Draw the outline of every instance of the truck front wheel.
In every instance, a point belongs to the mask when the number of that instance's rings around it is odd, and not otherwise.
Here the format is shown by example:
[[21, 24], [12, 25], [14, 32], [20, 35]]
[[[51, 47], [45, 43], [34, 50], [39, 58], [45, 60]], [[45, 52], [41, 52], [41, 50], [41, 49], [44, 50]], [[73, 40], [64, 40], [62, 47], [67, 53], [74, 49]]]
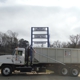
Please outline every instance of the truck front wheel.
[[8, 76], [12, 74], [12, 70], [11, 66], [2, 66], [1, 73], [3, 76]]

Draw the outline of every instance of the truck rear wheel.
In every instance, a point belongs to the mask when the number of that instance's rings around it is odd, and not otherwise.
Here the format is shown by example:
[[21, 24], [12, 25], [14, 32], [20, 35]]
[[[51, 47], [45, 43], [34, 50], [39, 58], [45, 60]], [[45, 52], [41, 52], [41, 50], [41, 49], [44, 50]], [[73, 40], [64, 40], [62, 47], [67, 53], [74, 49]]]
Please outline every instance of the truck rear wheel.
[[66, 66], [60, 66], [59, 69], [59, 74], [65, 76], [69, 75], [69, 68]]
[[1, 73], [3, 76], [8, 76], [12, 74], [12, 68], [9, 66], [2, 66]]
[[70, 71], [71, 76], [77, 77], [79, 74], [79, 68], [77, 67], [72, 67]]

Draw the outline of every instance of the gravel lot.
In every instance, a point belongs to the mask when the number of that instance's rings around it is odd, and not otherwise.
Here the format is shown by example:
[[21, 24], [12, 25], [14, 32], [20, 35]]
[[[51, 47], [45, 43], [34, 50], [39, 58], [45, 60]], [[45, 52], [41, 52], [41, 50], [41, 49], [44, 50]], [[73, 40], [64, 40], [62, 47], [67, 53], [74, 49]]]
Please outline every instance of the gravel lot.
[[15, 73], [11, 76], [7, 77], [5, 77], [0, 74], [0, 80], [80, 80], [80, 74], [78, 77], [64, 76], [60, 76], [53, 74], [45, 73], [47, 74], [41, 73], [38, 74], [34, 73], [35, 74], [31, 73]]

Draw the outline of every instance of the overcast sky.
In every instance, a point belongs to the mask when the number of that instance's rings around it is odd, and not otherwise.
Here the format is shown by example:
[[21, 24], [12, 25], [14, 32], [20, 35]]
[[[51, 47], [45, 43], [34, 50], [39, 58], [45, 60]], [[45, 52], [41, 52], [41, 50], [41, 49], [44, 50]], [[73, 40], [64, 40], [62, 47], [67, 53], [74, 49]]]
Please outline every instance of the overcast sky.
[[30, 36], [31, 31], [31, 27], [49, 27], [50, 31], [50, 41], [52, 42], [56, 40], [65, 41], [67, 41], [69, 39], [69, 35], [70, 35], [74, 34], [72, 35], [80, 34], [80, 0], [0, 0], [0, 31], [3, 32], [7, 32], [7, 30], [12, 30], [13, 32], [17, 32], [18, 34], [18, 38], [23, 38], [30, 41], [30, 40], [31, 34]]

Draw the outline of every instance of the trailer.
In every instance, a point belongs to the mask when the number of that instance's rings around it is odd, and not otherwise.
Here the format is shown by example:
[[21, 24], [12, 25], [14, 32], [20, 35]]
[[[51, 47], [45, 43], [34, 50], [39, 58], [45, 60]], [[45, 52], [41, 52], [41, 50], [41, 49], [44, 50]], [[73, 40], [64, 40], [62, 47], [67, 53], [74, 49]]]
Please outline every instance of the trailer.
[[39, 48], [35, 47], [34, 50], [35, 48], [35, 52], [32, 57], [32, 65], [30, 65], [31, 61], [30, 62], [31, 56], [29, 56], [25, 49], [26, 48], [15, 48], [14, 52], [12, 53], [14, 54], [8, 55], [1, 55], [0, 58], [0, 64], [1, 74], [4, 76], [8, 76], [12, 74], [12, 71], [13, 73], [16, 69], [17, 70], [21, 72], [30, 72], [34, 71], [39, 72], [46, 72], [46, 68], [47, 69], [54, 71], [54, 73], [65, 76], [69, 75], [72, 76], [76, 76], [74, 77], [78, 76], [80, 71], [79, 72], [80, 68], [80, 49], [64, 48]]
[[64, 76], [68, 75], [75, 76], [75, 77], [79, 75], [80, 69], [80, 49], [66, 48], [35, 48], [37, 54], [35, 54], [35, 58], [40, 62], [38, 63], [43, 65], [46, 66], [47, 69], [52, 70], [56, 73], [60, 75], [64, 75]]

